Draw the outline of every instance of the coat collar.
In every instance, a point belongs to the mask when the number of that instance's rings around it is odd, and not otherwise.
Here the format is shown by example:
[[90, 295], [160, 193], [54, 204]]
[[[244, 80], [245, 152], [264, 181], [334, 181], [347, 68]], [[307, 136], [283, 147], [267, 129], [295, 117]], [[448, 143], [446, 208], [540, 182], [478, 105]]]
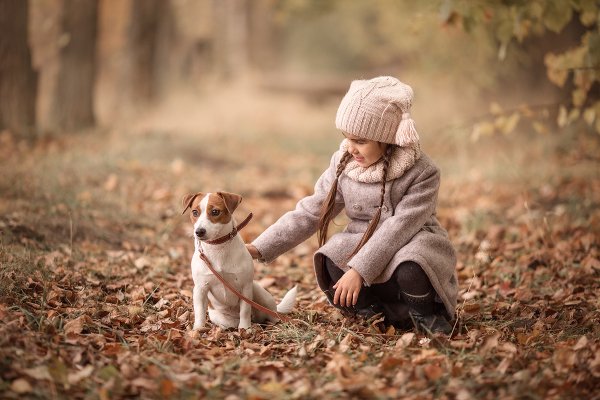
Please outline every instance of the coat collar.
[[[421, 155], [420, 146], [418, 142], [407, 146], [396, 146], [391, 155], [387, 178], [388, 181], [398, 178], [414, 165]], [[350, 160], [346, 166], [344, 172], [350, 178], [355, 181], [366, 183], [372, 183], [381, 182], [383, 178], [383, 160], [380, 160], [374, 164], [366, 168], [360, 166], [355, 160]], [[344, 139], [340, 145], [340, 150], [342, 154], [348, 150], [349, 144], [348, 139]]]

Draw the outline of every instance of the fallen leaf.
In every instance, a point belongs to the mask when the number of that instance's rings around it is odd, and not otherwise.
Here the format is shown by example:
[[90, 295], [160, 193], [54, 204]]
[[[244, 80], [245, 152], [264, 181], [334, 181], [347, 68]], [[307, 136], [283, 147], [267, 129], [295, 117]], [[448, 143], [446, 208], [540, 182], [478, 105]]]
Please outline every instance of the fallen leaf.
[[144, 269], [142, 268], [150, 267], [152, 264], [149, 258], [145, 256], [140, 256], [142, 257], [137, 258], [134, 262], [135, 267], [139, 270]]
[[442, 368], [439, 366], [435, 364], [429, 364], [425, 366], [424, 366], [423, 370], [426, 376], [429, 381], [433, 381], [437, 380], [442, 376], [443, 372]]
[[104, 184], [104, 190], [111, 192], [115, 190], [118, 184], [118, 179], [117, 175], [113, 173], [114, 174], [110, 174]]
[[497, 346], [498, 346], [500, 335], [499, 331], [494, 333], [484, 338], [482, 345], [480, 346], [479, 353], [481, 355], [485, 355], [491, 351]]
[[504, 358], [500, 363], [496, 369], [496, 371], [500, 373], [501, 374], [505, 374], [511, 363], [511, 359], [507, 358]]
[[94, 369], [93, 365], [88, 365], [83, 368], [77, 372], [69, 373], [67, 377], [69, 384], [73, 385], [77, 383], [83, 379], [88, 378], [93, 373]]
[[176, 389], [175, 385], [172, 380], [164, 379], [160, 382], [160, 391], [161, 395], [165, 398], [169, 398], [174, 395]]
[[11, 390], [18, 394], [23, 394], [28, 393], [32, 391], [32, 388], [28, 381], [22, 378], [19, 378], [12, 382], [11, 386], [10, 387]]
[[580, 350], [586, 348], [588, 344], [588, 340], [586, 336], [585, 335], [581, 336], [581, 337], [573, 348], [573, 350]]
[[398, 349], [403, 349], [409, 346], [413, 341], [416, 336], [414, 332], [407, 332], [402, 335], [397, 341], [395, 347]]
[[34, 379], [39, 380], [52, 380], [52, 378], [46, 365], [41, 365], [30, 369], [27, 369], [23, 370], [23, 373]]
[[91, 318], [84, 314], [75, 319], [68, 322], [64, 325], [64, 330], [65, 334], [80, 334], [83, 330], [86, 324], [91, 322]]
[[145, 389], [150, 391], [154, 391], [158, 389], [158, 385], [156, 381], [151, 379], [140, 377], [135, 379], [131, 380], [131, 385], [137, 387]]
[[388, 371], [394, 369], [398, 366], [403, 364], [405, 360], [391, 356], [387, 356], [382, 359], [379, 365], [380, 369], [384, 371]]

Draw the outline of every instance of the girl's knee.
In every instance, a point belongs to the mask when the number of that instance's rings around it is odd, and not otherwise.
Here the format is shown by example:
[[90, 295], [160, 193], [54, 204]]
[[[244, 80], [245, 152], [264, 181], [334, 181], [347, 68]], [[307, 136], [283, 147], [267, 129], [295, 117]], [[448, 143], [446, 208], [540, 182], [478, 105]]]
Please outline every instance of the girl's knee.
[[419, 264], [413, 261], [407, 261], [398, 265], [394, 273], [394, 277], [396, 281], [402, 290], [405, 290], [414, 286], [419, 283], [429, 283], [429, 278]]

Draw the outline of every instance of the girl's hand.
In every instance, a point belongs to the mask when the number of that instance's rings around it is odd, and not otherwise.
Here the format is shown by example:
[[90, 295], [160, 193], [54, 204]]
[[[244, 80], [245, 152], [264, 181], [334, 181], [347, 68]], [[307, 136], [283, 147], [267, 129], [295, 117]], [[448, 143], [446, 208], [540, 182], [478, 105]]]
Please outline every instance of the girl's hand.
[[341, 306], [346, 307], [356, 304], [363, 283], [363, 279], [357, 271], [353, 269], [349, 269], [332, 288], [336, 289], [334, 296], [334, 304], [338, 304], [338, 300]]
[[253, 259], [258, 259], [262, 258], [262, 256], [258, 250], [254, 245], [250, 244], [246, 244], [246, 247]]

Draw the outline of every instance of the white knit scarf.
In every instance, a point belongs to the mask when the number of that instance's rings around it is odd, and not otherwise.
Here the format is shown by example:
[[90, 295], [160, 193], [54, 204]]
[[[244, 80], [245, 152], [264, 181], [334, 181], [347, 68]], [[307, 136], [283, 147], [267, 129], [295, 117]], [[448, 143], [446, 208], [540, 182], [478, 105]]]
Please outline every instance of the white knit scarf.
[[[403, 175], [407, 170], [411, 168], [420, 157], [421, 153], [419, 144], [418, 142], [407, 146], [396, 146], [391, 155], [386, 181], [393, 180]], [[383, 171], [384, 163], [382, 158], [377, 162], [366, 168], [362, 167], [353, 159], [347, 163], [344, 172], [352, 179], [359, 182], [368, 183], [372, 183], [381, 182], [383, 178]], [[344, 139], [341, 143], [340, 148], [341, 152], [347, 152], [349, 145], [348, 139]]]

